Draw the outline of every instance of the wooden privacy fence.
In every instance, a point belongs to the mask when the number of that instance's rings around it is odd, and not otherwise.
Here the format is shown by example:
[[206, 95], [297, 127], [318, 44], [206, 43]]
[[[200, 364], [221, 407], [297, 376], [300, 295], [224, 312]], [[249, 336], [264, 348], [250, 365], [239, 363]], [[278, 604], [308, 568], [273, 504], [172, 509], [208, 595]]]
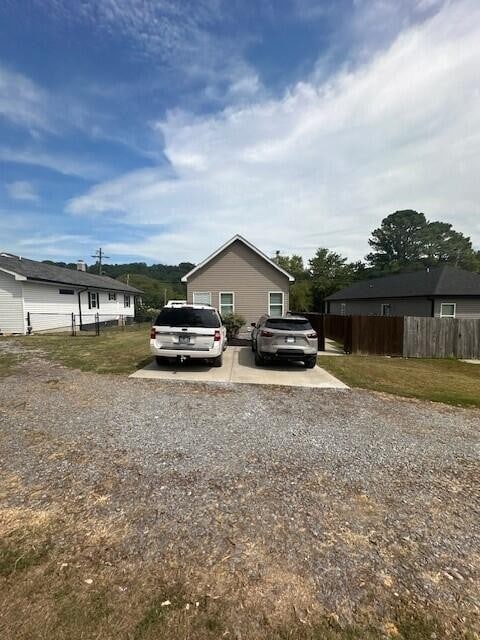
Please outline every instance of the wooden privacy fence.
[[319, 337], [319, 349], [323, 350], [325, 337], [334, 340], [342, 345], [346, 353], [372, 355], [437, 358], [454, 357], [464, 359], [480, 359], [480, 319], [462, 319], [419, 317], [348, 316], [313, 313], [302, 313], [308, 318]]
[[421, 357], [444, 358], [453, 357], [463, 359], [480, 359], [480, 319], [465, 319], [418, 317], [405, 317], [403, 348], [403, 356], [408, 357]]
[[403, 356], [404, 317], [364, 316], [348, 316], [346, 340], [344, 348], [347, 353], [398, 356]]

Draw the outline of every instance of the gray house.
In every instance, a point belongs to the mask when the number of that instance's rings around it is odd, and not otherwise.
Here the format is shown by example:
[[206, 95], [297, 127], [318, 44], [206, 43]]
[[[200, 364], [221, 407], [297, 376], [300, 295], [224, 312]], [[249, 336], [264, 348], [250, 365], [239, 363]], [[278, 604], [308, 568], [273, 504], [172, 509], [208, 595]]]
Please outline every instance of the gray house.
[[275, 262], [240, 235], [236, 235], [199, 264], [182, 278], [187, 287], [187, 301], [191, 303], [212, 305], [219, 310], [222, 315], [235, 312], [245, 317], [247, 325], [258, 320], [263, 314], [282, 315], [289, 310], [289, 284], [295, 280], [292, 276], [280, 267]]
[[348, 287], [337, 292], [326, 298], [327, 313], [342, 315], [422, 316], [427, 317], [450, 317], [473, 319], [480, 318], [480, 274], [445, 265], [413, 272], [399, 274], [357, 282]]

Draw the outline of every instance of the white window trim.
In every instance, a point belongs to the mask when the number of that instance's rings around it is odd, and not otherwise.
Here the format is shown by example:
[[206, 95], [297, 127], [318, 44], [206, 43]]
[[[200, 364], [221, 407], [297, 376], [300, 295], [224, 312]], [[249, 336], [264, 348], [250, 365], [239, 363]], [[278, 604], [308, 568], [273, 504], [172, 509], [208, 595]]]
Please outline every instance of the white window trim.
[[[384, 317], [391, 317], [391, 303], [381, 303], [381, 316]], [[387, 307], [388, 307], [390, 312], [389, 314], [384, 313], [384, 308]]]
[[[285, 300], [285, 293], [282, 291], [277, 291], [279, 290], [275, 291], [269, 291], [267, 295], [267, 305], [268, 313], [269, 317], [271, 315], [270, 311], [271, 307], [270, 298], [271, 294], [281, 294], [282, 298], [282, 309], [281, 316], [285, 315], [284, 314]], [[278, 304], [274, 304], [274, 306], [279, 306]]]
[[[230, 306], [232, 307], [230, 312], [227, 313], [235, 313], [235, 292], [231, 291], [220, 291], [218, 295], [219, 297], [219, 306], [218, 310], [221, 315], [223, 313], [221, 312], [222, 306]], [[233, 295], [232, 296], [232, 305], [222, 305], [221, 300], [221, 298], [223, 294]]]
[[[443, 318], [443, 317], [448, 318], [456, 318], [456, 303], [450, 302], [442, 302], [444, 303], [440, 303], [440, 317]], [[453, 311], [453, 315], [447, 315], [443, 314], [442, 310], [444, 305], [448, 305], [452, 306], [452, 304], [454, 309]]]
[[209, 298], [209, 302], [207, 304], [211, 305], [212, 295], [210, 291], [193, 291], [192, 296], [193, 305], [194, 304], [206, 304], [204, 303], [199, 303], [195, 301], [195, 296], [199, 294], [206, 295], [204, 294], [208, 294]]
[[346, 303], [342, 302], [341, 304], [340, 302], [340, 314], [341, 316], [345, 316], [346, 314]]

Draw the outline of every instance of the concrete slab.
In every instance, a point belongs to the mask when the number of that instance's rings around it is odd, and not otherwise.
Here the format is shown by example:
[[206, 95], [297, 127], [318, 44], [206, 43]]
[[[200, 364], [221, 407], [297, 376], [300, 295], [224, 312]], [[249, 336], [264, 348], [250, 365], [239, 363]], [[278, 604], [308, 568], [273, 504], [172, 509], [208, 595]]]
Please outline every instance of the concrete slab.
[[194, 361], [196, 360], [185, 361], [182, 365], [175, 362], [171, 364], [167, 363], [160, 366], [154, 361], [145, 367], [130, 375], [129, 377], [138, 378], [144, 378], [166, 380], [177, 380], [195, 382], [216, 382], [225, 383], [230, 382], [232, 369], [234, 361], [234, 352], [236, 348], [229, 347], [224, 353], [223, 362], [222, 367], [213, 367], [202, 360]]
[[462, 361], [469, 364], [473, 364], [480, 365], [480, 360], [472, 359], [463, 359]]
[[180, 365], [176, 363], [159, 366], [154, 362], [134, 373], [130, 377], [173, 381], [230, 383], [293, 386], [300, 387], [323, 388], [348, 389], [346, 385], [323, 369], [317, 366], [313, 369], [305, 369], [301, 363], [283, 363], [256, 367], [251, 349], [247, 347], [229, 347], [224, 354], [223, 366], [219, 368], [212, 367], [200, 361], [196, 362], [191, 361]]

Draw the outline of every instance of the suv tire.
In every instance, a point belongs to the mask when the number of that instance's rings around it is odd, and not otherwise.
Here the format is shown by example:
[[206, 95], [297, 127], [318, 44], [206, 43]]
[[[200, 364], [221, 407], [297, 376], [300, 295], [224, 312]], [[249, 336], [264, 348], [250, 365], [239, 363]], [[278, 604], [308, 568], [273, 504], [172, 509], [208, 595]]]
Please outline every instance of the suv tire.
[[258, 352], [259, 351], [255, 351], [255, 357], [254, 355], [255, 365], [257, 366], [261, 366], [265, 364], [265, 360], [264, 359]]
[[308, 368], [313, 369], [316, 365], [316, 356], [309, 356], [311, 357], [307, 357], [304, 362], [306, 368]]
[[223, 354], [219, 356], [214, 358], [213, 357], [212, 363], [213, 367], [221, 367], [223, 363]]

